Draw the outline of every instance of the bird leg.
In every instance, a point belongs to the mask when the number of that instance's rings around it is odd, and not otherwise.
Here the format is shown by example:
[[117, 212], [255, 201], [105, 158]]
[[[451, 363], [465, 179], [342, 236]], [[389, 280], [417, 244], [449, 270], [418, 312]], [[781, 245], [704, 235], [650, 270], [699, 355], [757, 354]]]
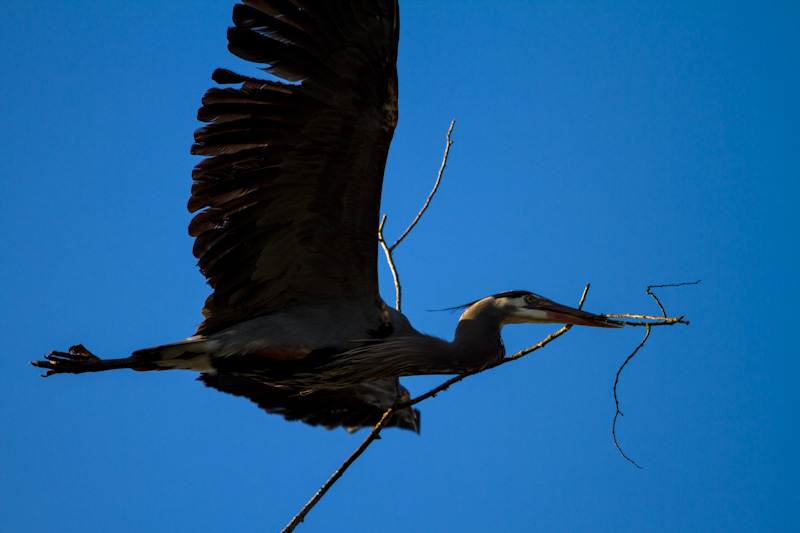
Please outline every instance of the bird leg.
[[94, 355], [83, 346], [79, 344], [69, 348], [68, 352], [53, 351], [45, 356], [45, 361], [33, 361], [29, 363], [34, 366], [48, 370], [42, 377], [46, 377], [60, 373], [68, 373], [77, 374], [87, 372], [95, 372], [121, 368], [132, 368], [133, 358], [103, 360]]

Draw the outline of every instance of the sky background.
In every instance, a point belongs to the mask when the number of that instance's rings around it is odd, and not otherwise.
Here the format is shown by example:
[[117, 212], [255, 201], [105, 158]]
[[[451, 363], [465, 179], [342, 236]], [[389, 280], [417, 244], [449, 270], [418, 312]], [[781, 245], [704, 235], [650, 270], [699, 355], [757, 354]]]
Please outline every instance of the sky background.
[[[451, 339], [459, 315], [425, 310], [451, 307], [505, 290], [526, 289], [575, 306], [586, 283], [592, 283], [585, 310], [609, 313], [658, 313], [646, 286], [702, 280], [702, 284], [658, 291], [669, 315], [685, 315], [692, 325], [657, 328], [620, 377], [617, 438], [642, 471], [622, 459], [611, 440], [616, 370], [643, 338], [644, 329], [575, 328], [545, 350], [462, 383], [422, 405], [422, 435], [388, 429], [331, 490], [296, 531], [793, 531], [800, 522], [798, 423], [800, 361], [796, 337], [800, 148], [800, 11], [795, 2], [446, 2], [407, 0], [401, 3], [400, 119], [388, 161], [382, 209], [389, 239], [399, 234], [418, 211], [436, 176], [451, 118], [457, 120], [444, 182], [427, 216], [395, 253], [404, 289], [403, 310], [419, 330]], [[192, 258], [186, 204], [195, 157], [189, 155], [197, 108], [215, 67], [252, 72], [225, 51], [232, 2], [1, 2], [0, 109], [2, 113], [0, 172], [0, 529], [7, 531], [278, 531], [284, 526], [366, 435], [314, 428], [266, 415], [248, 401], [206, 389], [188, 372], [137, 373], [125, 371], [41, 379], [27, 361], [80, 342], [102, 357], [124, 357], [134, 350], [191, 336], [208, 290]], [[557, 327], [524, 325], [504, 329], [509, 353], [533, 345]], [[404, 379], [414, 395], [429, 391], [442, 377]], [[382, 262], [382, 295], [395, 299], [390, 276]]]

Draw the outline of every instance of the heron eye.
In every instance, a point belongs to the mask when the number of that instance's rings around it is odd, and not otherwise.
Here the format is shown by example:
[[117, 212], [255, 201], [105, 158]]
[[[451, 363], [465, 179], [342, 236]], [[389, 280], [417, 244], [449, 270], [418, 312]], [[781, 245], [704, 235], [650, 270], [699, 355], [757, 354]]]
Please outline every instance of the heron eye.
[[526, 303], [531, 304], [535, 302], [535, 298], [534, 296], [529, 294], [525, 298]]

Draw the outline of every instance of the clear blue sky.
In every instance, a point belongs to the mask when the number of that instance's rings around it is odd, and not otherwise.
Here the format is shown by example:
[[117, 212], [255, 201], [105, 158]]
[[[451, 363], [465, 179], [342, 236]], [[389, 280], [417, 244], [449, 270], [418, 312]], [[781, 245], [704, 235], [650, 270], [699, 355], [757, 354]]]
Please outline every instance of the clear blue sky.
[[[619, 443], [645, 469], [637, 470], [619, 456], [611, 438], [614, 374], [645, 331], [577, 328], [544, 351], [468, 381], [423, 404], [422, 436], [389, 429], [308, 516], [299, 531], [792, 531], [800, 520], [796, 319], [800, 174], [800, 14], [794, 2], [442, 2], [418, 0], [401, 2], [400, 121], [389, 158], [382, 211], [388, 214], [387, 234], [395, 237], [415, 214], [436, 176], [450, 119], [457, 119], [450, 162], [432, 210], [396, 254], [405, 291], [404, 310], [419, 330], [450, 338], [458, 315], [425, 311], [464, 303], [502, 290], [527, 289], [574, 306], [586, 282], [593, 283], [585, 309], [597, 312], [658, 312], [645, 286], [703, 279], [702, 285], [661, 291], [668, 312], [691, 319], [691, 327], [659, 328], [621, 376]], [[232, 2], [14, 2], [0, 1], [2, 156], [0, 160], [0, 290], [0, 529], [8, 531], [275, 531], [284, 526], [365, 435], [311, 428], [266, 415], [247, 401], [206, 389], [188, 372], [137, 373], [125, 371], [41, 379], [27, 361], [80, 342], [102, 357], [121, 357], [136, 349], [181, 339], [192, 333], [208, 290], [195, 266], [186, 229], [195, 112], [215, 67], [242, 68], [225, 50]], [[503, 332], [509, 352], [534, 344], [556, 328], [512, 325]], [[428, 391], [440, 377], [405, 380], [414, 394]], [[382, 295], [393, 300], [392, 280], [382, 265]]]

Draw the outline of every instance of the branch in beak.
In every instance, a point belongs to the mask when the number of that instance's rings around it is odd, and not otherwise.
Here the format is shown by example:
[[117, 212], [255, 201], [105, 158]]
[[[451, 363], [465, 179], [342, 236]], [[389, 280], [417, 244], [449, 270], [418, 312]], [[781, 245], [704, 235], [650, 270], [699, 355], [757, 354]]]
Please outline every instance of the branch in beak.
[[547, 301], [537, 305], [537, 308], [545, 313], [550, 322], [596, 327], [613, 328], [620, 328], [624, 326], [601, 316], [596, 315], [577, 309], [555, 303], [556, 302]]

